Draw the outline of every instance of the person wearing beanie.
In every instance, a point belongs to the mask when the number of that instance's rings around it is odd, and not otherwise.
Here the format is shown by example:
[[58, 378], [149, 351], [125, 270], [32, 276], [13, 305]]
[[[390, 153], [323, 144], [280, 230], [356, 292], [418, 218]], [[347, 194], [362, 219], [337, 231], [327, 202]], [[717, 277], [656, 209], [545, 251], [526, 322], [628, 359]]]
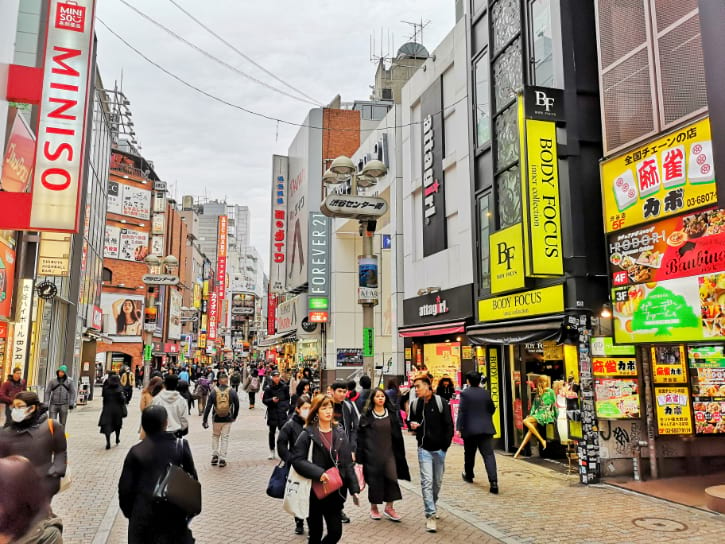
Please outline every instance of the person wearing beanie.
[[19, 367], [15, 367], [12, 374], [9, 375], [7, 380], [0, 387], [0, 404], [5, 404], [6, 425], [10, 425], [12, 404], [15, 395], [18, 393], [26, 390], [26, 381], [22, 379], [22, 369]]
[[49, 412], [49, 418], [56, 419], [64, 426], [66, 425], [68, 411], [74, 409], [76, 404], [77, 396], [75, 383], [72, 377], [67, 375], [67, 365], [61, 365], [56, 372], [56, 377], [52, 379], [46, 384], [44, 400]]
[[372, 381], [370, 377], [366, 375], [360, 376], [359, 382], [361, 389], [358, 397], [355, 401], [359, 413], [363, 412], [368, 399], [371, 393]]
[[164, 389], [155, 397], [152, 403], [153, 406], [162, 406], [166, 409], [168, 416], [168, 423], [166, 431], [175, 434], [178, 438], [188, 434], [187, 403], [186, 399], [179, 393], [178, 389], [179, 377], [175, 374], [167, 374], [164, 380]]

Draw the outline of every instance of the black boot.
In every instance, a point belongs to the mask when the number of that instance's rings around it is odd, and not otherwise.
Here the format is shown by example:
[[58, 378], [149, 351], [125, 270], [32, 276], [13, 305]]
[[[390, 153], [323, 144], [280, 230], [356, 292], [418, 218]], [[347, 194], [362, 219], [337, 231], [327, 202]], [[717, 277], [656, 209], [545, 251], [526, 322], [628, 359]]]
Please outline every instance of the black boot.
[[295, 534], [300, 535], [304, 534], [304, 521], [303, 519], [295, 518], [295, 525], [296, 523], [295, 530]]
[[498, 494], [499, 492], [499, 490], [497, 482], [490, 482], [490, 493], [494, 494]]
[[110, 434], [106, 434], [106, 444], [105, 449], [108, 450], [109, 450], [111, 446], [110, 441]]

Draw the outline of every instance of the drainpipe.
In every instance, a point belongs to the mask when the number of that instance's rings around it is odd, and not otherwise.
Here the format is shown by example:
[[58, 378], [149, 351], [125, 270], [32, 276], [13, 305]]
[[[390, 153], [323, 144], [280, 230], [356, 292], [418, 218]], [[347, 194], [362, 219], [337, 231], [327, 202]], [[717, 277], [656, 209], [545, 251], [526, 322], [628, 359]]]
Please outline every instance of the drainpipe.
[[654, 415], [654, 400], [650, 375], [651, 368], [649, 357], [649, 351], [646, 346], [637, 346], [638, 358], [641, 363], [641, 368], [643, 380], [645, 396], [648, 454], [650, 465], [650, 474], [652, 479], [658, 479], [658, 470], [655, 440], [655, 429], [656, 427]]

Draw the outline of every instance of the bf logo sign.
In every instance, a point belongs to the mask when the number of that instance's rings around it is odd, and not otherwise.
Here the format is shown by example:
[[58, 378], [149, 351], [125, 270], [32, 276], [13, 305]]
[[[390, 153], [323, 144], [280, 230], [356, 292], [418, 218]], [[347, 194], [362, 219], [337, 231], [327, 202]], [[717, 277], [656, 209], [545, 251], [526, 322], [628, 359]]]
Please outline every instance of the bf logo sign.
[[554, 98], [548, 97], [544, 91], [535, 91], [536, 105], [538, 107], [544, 107], [547, 113], [554, 104]]
[[505, 264], [507, 270], [511, 270], [511, 262], [515, 256], [515, 246], [508, 246], [505, 242], [497, 243], [498, 260], [498, 264], [501, 265]]

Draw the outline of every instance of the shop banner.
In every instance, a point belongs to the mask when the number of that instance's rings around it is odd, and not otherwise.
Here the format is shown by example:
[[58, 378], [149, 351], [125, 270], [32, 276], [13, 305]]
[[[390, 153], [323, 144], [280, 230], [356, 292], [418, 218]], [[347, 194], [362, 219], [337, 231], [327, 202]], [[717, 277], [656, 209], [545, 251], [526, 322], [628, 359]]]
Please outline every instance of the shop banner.
[[645, 226], [616, 232], [608, 237], [609, 264], [613, 286], [660, 281], [725, 270], [725, 210], [711, 209], [702, 212], [670, 218]]
[[111, 258], [118, 259], [120, 250], [120, 238], [121, 228], [110, 225], [106, 225], [105, 228], [104, 251], [104, 258]]
[[103, 333], [114, 337], [113, 342], [141, 342], [141, 338], [144, 319], [144, 295], [134, 295], [103, 293], [101, 297], [101, 308], [103, 316]]
[[638, 419], [640, 416], [640, 406], [639, 385], [637, 379], [619, 378], [594, 378], [595, 396], [595, 408], [597, 417], [604, 419]]
[[16, 107], [10, 107], [10, 116], [15, 115], [7, 142], [2, 168], [0, 172], [0, 190], [10, 192], [26, 192], [32, 178], [32, 170], [35, 151], [35, 136]]
[[358, 256], [358, 304], [370, 304], [377, 305], [379, 300], [378, 270], [378, 256]]
[[308, 295], [308, 310], [310, 310], [310, 319], [316, 322], [328, 322], [328, 310], [330, 306], [330, 272], [331, 264], [330, 239], [331, 219], [318, 212], [310, 212], [309, 225], [310, 223], [308, 254]]
[[119, 249], [118, 258], [122, 260], [137, 262], [143, 262], [148, 253], [148, 248], [149, 236], [147, 232], [130, 229], [121, 228], [119, 238]]
[[287, 227], [286, 223], [287, 207], [286, 200], [288, 164], [288, 157], [273, 155], [273, 179], [272, 186], [270, 240], [270, 267], [269, 290], [271, 294], [283, 294], [285, 289], [286, 263], [286, 235]]
[[151, 191], [146, 189], [137, 188], [129, 185], [123, 185], [123, 190], [122, 209], [121, 214], [127, 216], [139, 219], [150, 219], [151, 195]]
[[168, 339], [177, 340], [181, 339], [181, 308], [183, 304], [183, 296], [181, 292], [172, 288], [169, 292], [170, 297], [169, 308], [169, 319], [167, 335]]
[[207, 339], [211, 341], [218, 339], [218, 323], [220, 311], [219, 307], [218, 294], [216, 290], [215, 290], [209, 294], [208, 331]]
[[693, 342], [716, 339], [725, 340], [725, 272], [636, 285], [616, 287], [612, 289], [614, 324], [614, 336], [617, 343], [638, 343]]
[[435, 382], [445, 375], [451, 378], [455, 384], [460, 385], [461, 359], [461, 347], [459, 342], [447, 342], [443, 343], [436, 343], [424, 344], [423, 351], [425, 368], [432, 374]]
[[225, 215], [220, 215], [218, 219], [217, 258], [217, 267], [218, 295], [220, 303], [225, 298], [226, 282], [226, 265], [228, 241], [228, 217]]
[[18, 286], [19, 290], [16, 313], [16, 320], [13, 327], [13, 338], [11, 346], [10, 357], [11, 368], [18, 367], [22, 369], [24, 374], [28, 349], [31, 343], [29, 326], [31, 321], [33, 300], [33, 295], [34, 287], [32, 279], [18, 279]]
[[597, 376], [602, 376], [606, 377], [613, 376], [637, 376], [636, 358], [610, 357], [606, 358], [596, 357], [592, 357], [592, 373]]
[[687, 373], [684, 349], [684, 346], [672, 345], [665, 346], [660, 346], [652, 347], [651, 352], [652, 359], [651, 365], [654, 384], [661, 384], [687, 383]]
[[70, 266], [71, 236], [69, 233], [52, 232], [42, 232], [40, 235], [36, 270], [38, 275], [65, 277], [69, 275]]
[[626, 356], [635, 356], [635, 346], [623, 345], [614, 345], [612, 337], [592, 337], [590, 343], [592, 356], [597, 357]]
[[563, 284], [498, 297], [478, 300], [479, 322], [494, 321], [558, 313], [563, 312], [565, 307]]
[[447, 248], [447, 222], [445, 210], [445, 173], [443, 169], [444, 148], [443, 111], [442, 79], [438, 78], [421, 94], [420, 107], [422, 121], [421, 126], [421, 152], [423, 178], [422, 183], [422, 210], [423, 256], [427, 257]]
[[15, 272], [16, 252], [10, 245], [6, 245], [5, 241], [0, 238], [0, 318], [10, 318], [12, 303]]
[[688, 356], [692, 387], [694, 417], [696, 434], [725, 434], [725, 346], [721, 345], [712, 346], [696, 346], [688, 348]]
[[338, 348], [336, 358], [336, 367], [343, 367], [354, 366], [358, 367], [363, 365], [363, 356], [362, 349], [358, 348]]
[[627, 153], [613, 158], [602, 163], [601, 170], [605, 231], [611, 232], [716, 203], [716, 190], [709, 119], [706, 118], [691, 124], [678, 131], [657, 139]]
[[655, 400], [658, 435], [691, 435], [693, 431], [690, 401], [688, 387], [657, 387], [655, 390]]
[[123, 185], [117, 181], [109, 180], [108, 185], [107, 210], [108, 213], [122, 214], [123, 207], [122, 202], [122, 195]]
[[496, 409], [492, 418], [494, 423], [495, 431], [493, 438], [501, 438], [501, 422], [500, 399], [500, 386], [498, 362], [498, 352], [497, 348], [493, 347], [488, 350], [488, 386], [491, 397]]
[[490, 261], [491, 292], [495, 294], [518, 290], [525, 287], [524, 242], [521, 222], [517, 224], [489, 235], [489, 246], [492, 255]]

